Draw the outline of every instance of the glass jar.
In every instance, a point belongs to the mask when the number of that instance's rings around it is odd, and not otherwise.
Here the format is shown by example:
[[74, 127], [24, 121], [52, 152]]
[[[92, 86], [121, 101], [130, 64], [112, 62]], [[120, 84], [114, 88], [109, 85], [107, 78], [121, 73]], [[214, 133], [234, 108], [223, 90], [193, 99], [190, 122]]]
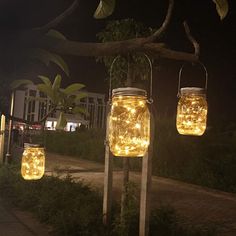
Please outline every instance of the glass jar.
[[110, 149], [114, 156], [131, 157], [140, 157], [144, 156], [148, 148], [150, 141], [150, 113], [147, 104], [147, 95], [146, 91], [138, 88], [126, 87], [128, 88], [120, 88], [112, 90], [112, 101], [111, 110], [109, 118], [109, 143]]
[[44, 174], [45, 168], [45, 153], [44, 148], [39, 145], [35, 144], [31, 144], [25, 143], [24, 151], [23, 153], [21, 165], [21, 171], [22, 177], [26, 180], [36, 180], [42, 178]]
[[201, 88], [193, 87], [184, 87], [186, 88], [181, 88], [180, 93], [180, 97], [177, 108], [177, 113], [176, 124], [178, 132], [183, 135], [191, 135], [200, 136], [204, 133], [206, 129], [207, 115], [207, 109], [208, 111], [207, 105], [205, 89]]

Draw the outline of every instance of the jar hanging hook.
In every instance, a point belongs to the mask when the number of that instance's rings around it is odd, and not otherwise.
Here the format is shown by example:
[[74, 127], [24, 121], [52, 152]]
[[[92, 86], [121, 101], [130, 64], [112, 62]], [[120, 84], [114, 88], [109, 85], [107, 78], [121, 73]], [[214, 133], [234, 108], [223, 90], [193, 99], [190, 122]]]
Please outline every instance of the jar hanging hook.
[[[150, 79], [149, 96], [148, 101], [149, 103], [153, 103], [153, 97], [152, 99], [153, 91], [153, 69], [152, 62], [150, 58], [147, 54], [143, 53], [142, 54], [146, 59], [148, 62], [150, 69]], [[119, 55], [114, 58], [110, 67], [110, 71], [109, 86], [109, 102], [111, 101], [112, 93], [112, 78], [113, 68], [118, 59], [122, 56]], [[129, 69], [129, 60], [128, 62], [128, 71]]]
[[[180, 97], [181, 81], [182, 72], [185, 66], [186, 66], [186, 62], [185, 65], [184, 63], [180, 69], [179, 73], [178, 86], [178, 90], [177, 97]], [[205, 91], [207, 91], [208, 81], [208, 74], [207, 70], [205, 66], [202, 62], [198, 61], [197, 64], [202, 65], [200, 66], [204, 69], [205, 73]], [[195, 65], [194, 63], [193, 65]]]

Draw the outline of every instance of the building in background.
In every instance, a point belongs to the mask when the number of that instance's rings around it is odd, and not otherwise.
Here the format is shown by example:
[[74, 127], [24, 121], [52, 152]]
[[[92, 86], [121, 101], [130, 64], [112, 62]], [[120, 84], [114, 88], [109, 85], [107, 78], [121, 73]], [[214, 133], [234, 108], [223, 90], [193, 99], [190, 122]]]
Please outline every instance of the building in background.
[[[30, 122], [38, 122], [50, 112], [51, 108], [51, 102], [49, 98], [43, 93], [37, 90], [36, 85], [30, 85], [24, 90], [17, 90], [15, 93], [15, 100], [14, 117], [29, 121]], [[75, 131], [78, 126], [83, 125], [89, 128], [105, 128], [105, 113], [106, 115], [105, 95], [97, 93], [87, 92], [87, 97], [81, 99], [77, 104], [85, 108], [86, 114], [65, 114], [68, 122], [65, 131]], [[45, 127], [49, 130], [55, 130], [57, 120], [59, 116], [59, 111], [50, 114], [46, 120]], [[33, 126], [33, 128], [38, 129], [41, 127], [38, 125]], [[18, 125], [22, 127], [25, 125], [18, 122], [17, 126]]]

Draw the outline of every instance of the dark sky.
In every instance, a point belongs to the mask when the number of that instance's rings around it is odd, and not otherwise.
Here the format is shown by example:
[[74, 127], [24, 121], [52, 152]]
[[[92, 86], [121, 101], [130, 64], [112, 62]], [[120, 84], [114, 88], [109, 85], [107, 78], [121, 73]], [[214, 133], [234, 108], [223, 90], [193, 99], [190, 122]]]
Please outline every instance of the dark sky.
[[[230, 11], [227, 17], [221, 22], [215, 10], [215, 6], [212, 0], [176, 0], [174, 13], [170, 27], [163, 39], [172, 48], [178, 50], [186, 50], [191, 52], [192, 48], [186, 38], [181, 23], [186, 18], [193, 34], [200, 44], [201, 48], [201, 60], [207, 67], [209, 74], [209, 88], [208, 92], [209, 108], [213, 114], [220, 116], [230, 116], [235, 119], [236, 109], [235, 103], [236, 101], [236, 74], [235, 70], [236, 64], [236, 5], [234, 0], [229, 0], [230, 7]], [[57, 27], [68, 39], [83, 41], [97, 41], [96, 37], [96, 33], [103, 29], [108, 20], [127, 18], [133, 18], [144, 23], [148, 26], [158, 28], [162, 22], [166, 12], [167, 1], [161, 0], [117, 0], [116, 10], [112, 16], [105, 20], [97, 20], [93, 19], [93, 14], [99, 1], [97, 0], [80, 0], [80, 5], [76, 11]], [[31, 28], [43, 25], [60, 13], [71, 4], [72, 0], [1, 0], [0, 5], [0, 26], [2, 30]], [[156, 102], [160, 108], [161, 111], [175, 113], [177, 87], [178, 73], [181, 63], [172, 61], [164, 61], [162, 60], [155, 63], [159, 65], [154, 71], [154, 91], [158, 98]], [[69, 65], [72, 77], [63, 79], [69, 83], [76, 81], [85, 83], [89, 91], [107, 93], [107, 88], [105, 80], [107, 76], [103, 65], [95, 62], [94, 58], [86, 58], [66, 57], [65, 59]], [[204, 75], [197, 69], [191, 68], [186, 71], [184, 79], [188, 81], [192, 78], [192, 83], [198, 85], [203, 83]]]

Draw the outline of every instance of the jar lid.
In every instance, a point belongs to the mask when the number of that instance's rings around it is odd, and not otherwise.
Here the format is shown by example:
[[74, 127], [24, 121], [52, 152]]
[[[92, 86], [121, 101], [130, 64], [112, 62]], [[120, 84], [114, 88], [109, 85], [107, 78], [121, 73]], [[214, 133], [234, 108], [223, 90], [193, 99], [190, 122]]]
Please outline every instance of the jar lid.
[[43, 145], [37, 144], [28, 143], [24, 143], [24, 148], [32, 148], [30, 147], [39, 148], [43, 148]]
[[141, 89], [133, 87], [123, 87], [125, 88], [121, 88], [113, 89], [112, 92], [112, 96], [117, 96], [122, 95], [127, 96], [138, 95], [145, 96], [146, 98], [147, 94], [146, 90]]
[[187, 95], [191, 94], [198, 95], [206, 95], [206, 90], [204, 88], [194, 87], [185, 87], [180, 89], [180, 94], [183, 95]]

